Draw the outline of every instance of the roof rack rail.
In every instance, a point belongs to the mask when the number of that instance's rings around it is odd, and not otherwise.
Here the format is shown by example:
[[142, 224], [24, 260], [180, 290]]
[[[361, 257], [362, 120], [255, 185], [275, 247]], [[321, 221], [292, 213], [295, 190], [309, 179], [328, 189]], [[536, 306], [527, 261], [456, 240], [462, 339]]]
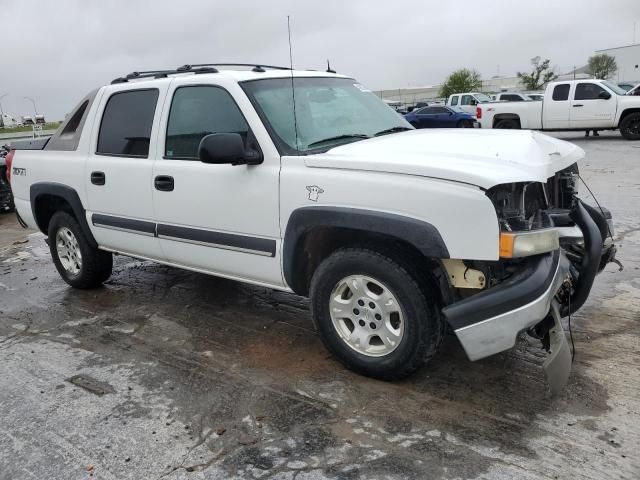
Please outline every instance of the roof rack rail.
[[[111, 84], [125, 83], [131, 80], [146, 78], [165, 78], [169, 75], [188, 73], [200, 74], [205, 73], [218, 73], [217, 67], [253, 67], [250, 71], [257, 72], [264, 72], [268, 69], [273, 70], [293, 70], [289, 67], [269, 65], [254, 63], [204, 63], [202, 64], [185, 64], [173, 70], [157, 70], [133, 72], [121, 77], [114, 79]], [[328, 72], [336, 73], [328, 68]]]
[[269, 65], [258, 63], [207, 63], [205, 64], [195, 64], [191, 66], [196, 67], [208, 67], [206, 66], [217, 67], [229, 66], [234, 67], [253, 67], [251, 71], [258, 72], [262, 72], [267, 71], [264, 69], [279, 70], [292, 70], [292, 68], [288, 67]]
[[130, 73], [122, 77], [118, 77], [110, 83], [113, 84], [125, 83], [132, 80], [147, 78], [165, 78], [169, 75], [188, 73], [200, 74], [207, 73], [218, 73], [218, 70], [210, 66], [195, 66], [199, 68], [193, 68], [194, 66], [188, 65], [184, 65], [173, 70], [164, 70], [138, 71]]

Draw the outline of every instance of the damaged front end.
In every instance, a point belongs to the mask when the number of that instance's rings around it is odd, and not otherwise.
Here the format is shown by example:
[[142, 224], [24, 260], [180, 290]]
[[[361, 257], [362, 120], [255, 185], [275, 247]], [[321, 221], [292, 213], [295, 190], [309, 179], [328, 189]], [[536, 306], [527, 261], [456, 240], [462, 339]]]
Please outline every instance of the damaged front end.
[[487, 287], [444, 308], [443, 313], [471, 360], [477, 360], [513, 347], [519, 333], [524, 331], [541, 340], [549, 355], [543, 366], [548, 381], [553, 392], [560, 390], [567, 381], [571, 364], [571, 355], [560, 320], [579, 309], [586, 301], [596, 276], [608, 262], [615, 261], [615, 247], [612, 240], [613, 230], [610, 213], [605, 209], [590, 207], [577, 197], [578, 170], [575, 164], [559, 172], [546, 183], [524, 182], [495, 186], [486, 192], [495, 206], [500, 226], [499, 262], [464, 262], [470, 269], [483, 272]]

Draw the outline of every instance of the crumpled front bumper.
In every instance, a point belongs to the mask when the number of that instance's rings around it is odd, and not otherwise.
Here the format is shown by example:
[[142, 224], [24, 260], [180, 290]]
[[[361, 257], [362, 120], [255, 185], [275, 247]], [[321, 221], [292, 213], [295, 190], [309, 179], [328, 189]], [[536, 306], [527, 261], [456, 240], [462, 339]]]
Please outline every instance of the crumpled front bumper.
[[577, 267], [570, 262], [562, 249], [528, 258], [523, 263], [521, 269], [507, 280], [496, 286], [444, 308], [443, 313], [450, 326], [455, 332], [470, 360], [477, 360], [514, 347], [518, 333], [536, 325], [549, 315], [553, 301], [565, 281], [571, 282], [573, 292], [566, 303], [557, 305], [561, 316], [566, 316], [570, 309], [573, 313], [584, 303], [591, 289], [596, 274], [598, 273], [603, 249], [603, 235], [593, 217], [594, 213], [586, 209], [580, 201], [571, 213], [572, 219], [582, 232], [584, 244], [584, 256], [581, 264]]
[[570, 271], [570, 263], [560, 249], [554, 252], [534, 257], [528, 260], [522, 270], [503, 283], [471, 297], [446, 307], [443, 312], [449, 324], [455, 332], [470, 360], [477, 360], [511, 348], [515, 345], [517, 335], [522, 331], [534, 326], [546, 317], [550, 310], [552, 301]]

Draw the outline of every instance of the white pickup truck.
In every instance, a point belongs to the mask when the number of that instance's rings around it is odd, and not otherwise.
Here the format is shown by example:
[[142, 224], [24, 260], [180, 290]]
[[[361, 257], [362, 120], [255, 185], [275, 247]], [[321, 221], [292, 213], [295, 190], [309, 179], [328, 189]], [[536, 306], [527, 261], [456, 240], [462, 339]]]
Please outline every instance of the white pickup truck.
[[501, 103], [479, 104], [476, 109], [476, 116], [482, 128], [517, 129], [525, 129], [551, 131], [578, 130], [594, 130], [619, 129], [623, 137], [630, 140], [640, 140], [640, 98], [626, 95], [620, 87], [605, 80], [576, 80], [551, 82], [546, 88], [544, 100], [540, 102]]
[[483, 103], [493, 102], [492, 98], [483, 93], [477, 92], [468, 92], [466, 93], [452, 94], [447, 98], [446, 106], [450, 106], [457, 107], [469, 114], [475, 116], [476, 114], [476, 106]]
[[532, 132], [486, 132], [470, 130], [417, 130], [354, 79], [330, 73], [257, 66], [245, 68], [211, 64], [127, 75], [86, 95], [51, 138], [17, 146], [7, 157], [17, 213], [24, 223], [47, 234], [52, 259], [62, 279], [75, 288], [96, 288], [110, 277], [113, 252], [311, 297], [312, 320], [327, 348], [348, 367], [367, 375], [389, 380], [408, 375], [434, 355], [449, 325], [472, 361], [512, 348], [522, 330], [540, 339], [551, 354], [543, 366], [553, 388], [559, 388], [569, 375], [570, 354], [559, 319], [580, 307], [587, 298], [596, 274], [616, 253], [608, 239], [610, 215], [581, 202], [576, 195], [577, 163], [585, 153], [575, 145]]

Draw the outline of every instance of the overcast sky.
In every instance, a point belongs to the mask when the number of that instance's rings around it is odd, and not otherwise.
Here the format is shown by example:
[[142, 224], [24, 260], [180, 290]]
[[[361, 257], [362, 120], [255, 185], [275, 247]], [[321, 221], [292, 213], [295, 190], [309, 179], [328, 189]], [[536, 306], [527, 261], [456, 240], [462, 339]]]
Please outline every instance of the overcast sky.
[[0, 94], [9, 93], [2, 101], [3, 110], [17, 115], [32, 113], [32, 105], [22, 97], [35, 97], [39, 112], [51, 119], [61, 119], [90, 89], [110, 82], [113, 78], [137, 70], [171, 68], [187, 63], [231, 61], [289, 65], [285, 16], [291, 15], [294, 65], [300, 68], [324, 68], [327, 57], [336, 71], [353, 76], [373, 90], [439, 84], [452, 70], [462, 67], [476, 68], [486, 78], [499, 74], [508, 76], [529, 68], [529, 59], [537, 55], [550, 59], [562, 73], [582, 65], [595, 50], [633, 43], [633, 23], [637, 22], [637, 38], [640, 43], [640, 0], [540, 0], [533, 2], [498, 0], [463, 1], [399, 0], [388, 1], [356, 0], [234, 0], [230, 1], [180, 0], [60, 0], [52, 1], [0, 0], [0, 17], [3, 21], [0, 42]]

